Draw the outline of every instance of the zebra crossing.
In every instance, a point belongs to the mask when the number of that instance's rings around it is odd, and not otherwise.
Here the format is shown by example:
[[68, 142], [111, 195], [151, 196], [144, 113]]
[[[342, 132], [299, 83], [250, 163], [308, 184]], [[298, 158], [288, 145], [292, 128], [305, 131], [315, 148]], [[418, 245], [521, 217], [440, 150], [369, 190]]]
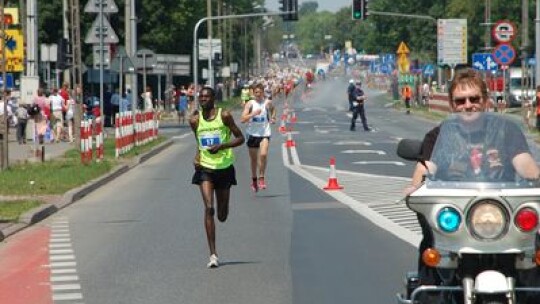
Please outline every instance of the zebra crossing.
[[49, 243], [49, 256], [50, 280], [53, 302], [56, 304], [82, 304], [83, 299], [82, 288], [80, 283], [80, 279], [77, 273], [77, 264], [75, 254], [72, 246], [69, 225], [69, 221], [64, 218], [58, 218], [51, 225], [51, 233]]

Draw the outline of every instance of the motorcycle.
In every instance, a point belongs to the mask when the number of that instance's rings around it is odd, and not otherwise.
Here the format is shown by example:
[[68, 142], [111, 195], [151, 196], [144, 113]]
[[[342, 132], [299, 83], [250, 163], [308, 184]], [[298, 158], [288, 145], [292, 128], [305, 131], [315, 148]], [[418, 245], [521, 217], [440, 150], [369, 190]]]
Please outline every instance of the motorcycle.
[[[396, 295], [399, 304], [428, 303], [462, 303], [466, 304], [487, 303], [524, 303], [532, 297], [540, 297], [540, 284], [532, 282], [525, 277], [540, 270], [540, 242], [538, 237], [540, 205], [540, 183], [537, 176], [527, 176], [531, 171], [538, 170], [537, 164], [540, 158], [534, 144], [529, 144], [517, 124], [497, 113], [468, 113], [452, 115], [440, 124], [440, 131], [429, 161], [420, 157], [421, 141], [404, 139], [399, 142], [397, 152], [401, 158], [422, 163], [427, 169], [424, 183], [405, 197], [406, 206], [424, 218], [434, 242], [420, 254], [424, 264], [434, 268], [442, 281], [437, 285], [422, 285], [417, 272], [409, 272], [406, 277], [406, 291]], [[517, 165], [517, 157], [528, 151], [532, 161], [525, 170]], [[537, 299], [526, 303], [540, 303]]]

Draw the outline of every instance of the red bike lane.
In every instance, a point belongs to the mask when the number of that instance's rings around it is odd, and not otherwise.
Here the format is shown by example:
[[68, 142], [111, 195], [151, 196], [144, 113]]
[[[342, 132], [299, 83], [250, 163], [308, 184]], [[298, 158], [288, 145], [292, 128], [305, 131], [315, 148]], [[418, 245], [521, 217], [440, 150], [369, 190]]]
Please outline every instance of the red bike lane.
[[50, 230], [48, 227], [35, 227], [19, 233], [5, 240], [0, 249], [0, 303], [13, 304], [53, 304], [50, 283], [49, 258], [49, 246]]

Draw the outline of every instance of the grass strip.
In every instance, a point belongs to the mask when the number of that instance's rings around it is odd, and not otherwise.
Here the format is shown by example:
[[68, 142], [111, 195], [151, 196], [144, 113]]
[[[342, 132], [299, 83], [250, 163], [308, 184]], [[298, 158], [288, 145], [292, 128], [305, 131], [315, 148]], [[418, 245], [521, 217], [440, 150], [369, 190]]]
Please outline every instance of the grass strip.
[[41, 205], [43, 202], [36, 200], [15, 200], [17, 201], [0, 202], [0, 222], [14, 222], [18, 221], [19, 217], [26, 212]]
[[28, 162], [15, 165], [1, 172], [0, 173], [0, 195], [11, 196], [30, 195], [34, 196], [39, 195], [60, 195], [72, 189], [83, 185], [90, 181], [106, 174], [122, 161], [130, 159], [148, 151], [166, 140], [165, 137], [160, 136], [155, 140], [150, 142], [143, 146], [135, 147], [129, 152], [123, 155], [118, 159], [115, 158], [115, 142], [114, 138], [107, 138], [104, 142], [104, 157], [103, 161], [98, 162], [94, 159], [90, 164], [83, 164], [80, 159], [80, 152], [76, 149], [68, 150], [62, 157], [41, 163], [34, 163]]

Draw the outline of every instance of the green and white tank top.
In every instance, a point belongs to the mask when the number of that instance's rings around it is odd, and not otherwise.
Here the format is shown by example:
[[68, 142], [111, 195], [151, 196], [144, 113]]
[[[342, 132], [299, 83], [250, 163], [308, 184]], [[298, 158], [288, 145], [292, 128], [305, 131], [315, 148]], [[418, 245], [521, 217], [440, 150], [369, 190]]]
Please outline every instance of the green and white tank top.
[[208, 150], [210, 146], [229, 142], [231, 137], [231, 130], [223, 123], [221, 115], [221, 108], [218, 108], [215, 118], [209, 121], [208, 121], [203, 118], [202, 111], [199, 115], [199, 121], [197, 131], [197, 136], [200, 154], [200, 166], [211, 169], [225, 169], [234, 163], [234, 154], [232, 148], [223, 149], [212, 155]]

